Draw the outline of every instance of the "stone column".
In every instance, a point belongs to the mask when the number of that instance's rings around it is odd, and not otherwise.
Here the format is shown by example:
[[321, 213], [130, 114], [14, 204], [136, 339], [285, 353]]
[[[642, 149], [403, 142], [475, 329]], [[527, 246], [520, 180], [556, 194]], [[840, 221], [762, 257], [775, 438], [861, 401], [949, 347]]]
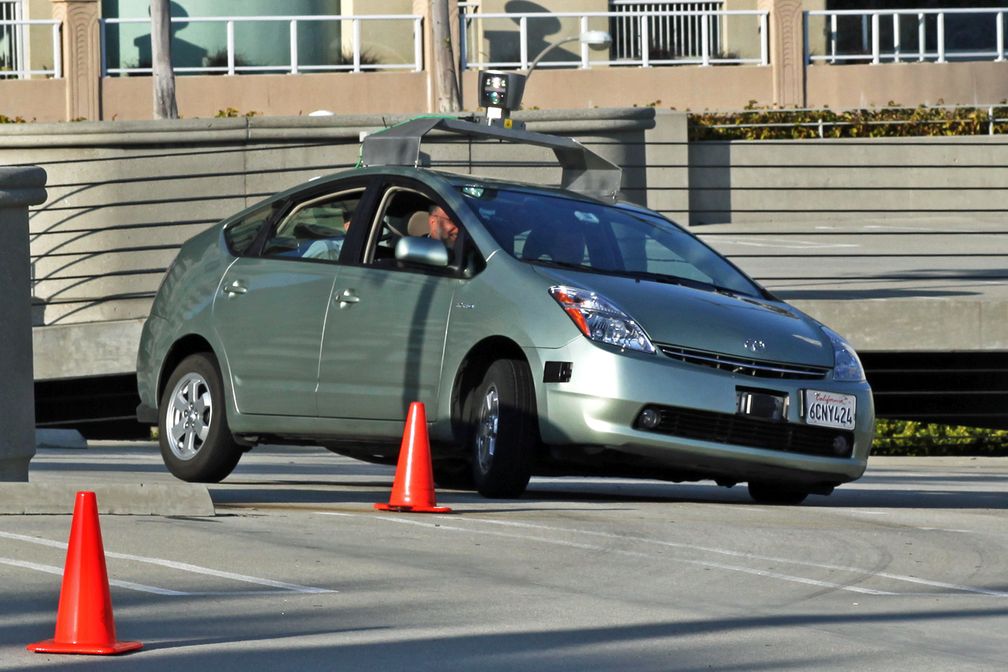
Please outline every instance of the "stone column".
[[28, 221], [27, 206], [44, 203], [46, 196], [46, 172], [39, 167], [0, 167], [0, 317], [0, 436], [0, 481], [27, 481], [29, 461], [35, 452], [35, 418], [32, 349], [32, 319]]
[[101, 120], [100, 84], [101, 74], [101, 63], [99, 30], [100, 0], [51, 0], [53, 18], [62, 21], [62, 45], [64, 65], [64, 76], [66, 80], [66, 120]]
[[775, 105], [781, 107], [805, 107], [805, 75], [803, 18], [804, 4], [802, 0], [758, 0], [758, 10], [769, 10], [769, 56], [773, 74], [773, 100]]

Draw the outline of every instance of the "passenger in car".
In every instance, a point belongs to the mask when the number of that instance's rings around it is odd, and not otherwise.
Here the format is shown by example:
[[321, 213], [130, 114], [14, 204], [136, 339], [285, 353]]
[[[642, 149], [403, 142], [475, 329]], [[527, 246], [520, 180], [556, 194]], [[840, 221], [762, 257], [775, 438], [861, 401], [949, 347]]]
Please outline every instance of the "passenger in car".
[[301, 258], [320, 259], [331, 261], [337, 261], [341, 252], [346, 235], [350, 226], [352, 213], [348, 213], [343, 224], [344, 231], [329, 238], [313, 241], [303, 254]]

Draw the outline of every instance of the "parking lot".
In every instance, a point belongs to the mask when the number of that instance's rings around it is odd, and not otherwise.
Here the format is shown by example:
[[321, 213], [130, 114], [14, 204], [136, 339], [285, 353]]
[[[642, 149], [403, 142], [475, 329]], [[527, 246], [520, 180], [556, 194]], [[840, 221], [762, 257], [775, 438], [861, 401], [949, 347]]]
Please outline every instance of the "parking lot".
[[[618, 480], [535, 478], [521, 500], [487, 500], [467, 492], [438, 490], [438, 503], [454, 507], [451, 515], [389, 514], [373, 510], [372, 503], [388, 500], [394, 468], [369, 465], [310, 448], [262, 448], [247, 455], [229, 480], [209, 488], [217, 515], [212, 517], [102, 515], [101, 522], [119, 639], [144, 641], [144, 650], [116, 659], [31, 654], [23, 646], [53, 634], [70, 515], [0, 516], [0, 669], [98, 668], [174, 669], [619, 670], [798, 670], [1001, 670], [1008, 664], [1008, 518], [1008, 459], [874, 458], [864, 479], [795, 508], [753, 505], [742, 487]], [[32, 462], [32, 482], [72, 482], [82, 488], [108, 483], [171, 483], [154, 444], [98, 444], [87, 450], [42, 450]]]

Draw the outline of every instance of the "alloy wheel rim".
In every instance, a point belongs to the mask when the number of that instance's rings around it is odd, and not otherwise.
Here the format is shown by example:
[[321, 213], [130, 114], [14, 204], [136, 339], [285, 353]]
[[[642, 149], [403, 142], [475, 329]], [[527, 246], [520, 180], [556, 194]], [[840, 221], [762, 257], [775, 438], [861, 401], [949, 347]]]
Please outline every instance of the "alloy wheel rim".
[[213, 419], [213, 403], [209, 385], [204, 377], [196, 373], [187, 373], [176, 385], [172, 392], [166, 414], [166, 423], [168, 443], [173, 455], [179, 459], [185, 461], [195, 458], [206, 441]]
[[499, 396], [495, 386], [490, 386], [482, 399], [477, 427], [476, 445], [478, 462], [482, 473], [487, 473], [492, 466], [498, 434], [499, 418]]

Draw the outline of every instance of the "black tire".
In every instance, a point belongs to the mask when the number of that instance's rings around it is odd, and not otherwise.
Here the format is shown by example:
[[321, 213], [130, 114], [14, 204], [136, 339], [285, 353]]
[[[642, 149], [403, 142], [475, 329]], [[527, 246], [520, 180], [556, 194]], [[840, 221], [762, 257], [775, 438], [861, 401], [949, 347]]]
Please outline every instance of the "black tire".
[[508, 359], [494, 361], [487, 370], [481, 383], [475, 388], [468, 401], [469, 415], [471, 425], [472, 474], [476, 490], [485, 497], [508, 498], [518, 497], [524, 492], [530, 479], [533, 456], [539, 441], [534, 389], [530, 371], [525, 361]]
[[800, 505], [807, 497], [809, 492], [805, 490], [791, 486], [782, 485], [777, 483], [756, 481], [748, 483], [748, 491], [752, 499], [761, 504], [780, 505]]
[[234, 440], [227, 421], [221, 375], [213, 355], [198, 352], [183, 359], [173, 372], [164, 389], [159, 410], [159, 440], [162, 457], [169, 471], [178, 478], [187, 482], [216, 483], [228, 476], [240, 460], [243, 450]]

